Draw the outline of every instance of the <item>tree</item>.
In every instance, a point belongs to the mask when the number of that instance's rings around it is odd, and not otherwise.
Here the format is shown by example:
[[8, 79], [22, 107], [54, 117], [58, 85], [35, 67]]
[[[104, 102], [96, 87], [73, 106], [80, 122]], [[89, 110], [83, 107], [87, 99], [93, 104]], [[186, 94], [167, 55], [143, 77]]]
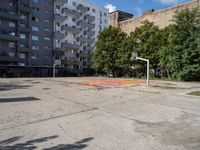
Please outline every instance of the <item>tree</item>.
[[167, 58], [165, 59], [169, 62], [166, 65], [170, 70], [173, 74], [172, 74], [174, 78], [177, 78], [183, 80], [199, 80], [200, 82], [200, 7], [191, 10], [187, 9], [182, 10], [176, 13], [176, 14], [173, 19], [173, 25], [171, 25], [170, 32], [169, 43], [167, 47], [166, 48], [168, 51], [166, 56]]
[[[134, 32], [131, 32], [129, 39], [129, 43], [131, 48], [133, 52], [137, 52], [139, 56], [150, 60], [151, 68], [155, 69], [158, 67], [159, 63], [159, 51], [161, 47], [162, 43], [162, 39], [161, 37], [162, 35], [160, 31], [159, 30], [158, 26], [155, 26], [154, 23], [150, 22], [146, 20], [147, 21], [142, 22], [142, 24], [141, 26], [136, 28]], [[144, 65], [143, 66], [144, 68]]]
[[93, 57], [94, 61], [93, 68], [98, 72], [103, 72], [107, 74], [108, 76], [110, 73], [115, 77], [120, 76], [121, 73], [123, 76], [124, 69], [125, 71], [128, 66], [128, 63], [130, 58], [130, 54], [129, 50], [125, 47], [127, 41], [126, 40], [127, 36], [125, 32], [124, 32], [119, 28], [111, 27], [110, 25], [110, 27], [104, 30], [100, 33], [98, 37], [98, 41], [96, 43], [96, 50]]

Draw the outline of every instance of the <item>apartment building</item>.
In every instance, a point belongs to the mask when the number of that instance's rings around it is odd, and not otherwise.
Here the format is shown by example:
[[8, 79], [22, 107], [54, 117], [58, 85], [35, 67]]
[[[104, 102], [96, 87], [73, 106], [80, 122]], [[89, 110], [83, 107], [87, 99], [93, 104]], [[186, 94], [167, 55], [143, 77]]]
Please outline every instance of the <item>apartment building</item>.
[[97, 36], [99, 32], [108, 27], [108, 10], [103, 7], [99, 7], [84, 0], [55, 0], [54, 9], [54, 60], [59, 60], [62, 62], [60, 66], [70, 69], [77, 69], [90, 68], [92, 63], [91, 57], [95, 47], [95, 41], [97, 40]]
[[[99, 32], [108, 26], [108, 10], [90, 3], [84, 0], [1, 0], [0, 3], [0, 67], [3, 66], [5, 71], [5, 65], [8, 68], [22, 68], [27, 72], [26, 68], [45, 74], [49, 74], [52, 70], [52, 67], [55, 62], [60, 62], [59, 67], [68, 69], [72, 69], [82, 70], [80, 69], [91, 67], [92, 62], [91, 57], [94, 50], [96, 40]], [[2, 72], [0, 68], [0, 75]]]

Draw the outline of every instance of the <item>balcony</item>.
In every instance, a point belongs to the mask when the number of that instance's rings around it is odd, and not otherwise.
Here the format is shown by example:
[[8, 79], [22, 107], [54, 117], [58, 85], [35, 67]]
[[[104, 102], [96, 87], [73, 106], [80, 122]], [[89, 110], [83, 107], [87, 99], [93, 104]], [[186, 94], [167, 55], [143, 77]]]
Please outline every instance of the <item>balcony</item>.
[[62, 30], [66, 30], [64, 31], [69, 32], [75, 34], [76, 34], [81, 32], [81, 29], [73, 27], [72, 27], [65, 25], [63, 27], [62, 25]]
[[19, 16], [12, 12], [12, 13], [6, 10], [0, 9], [0, 17], [3, 18], [13, 20], [19, 20]]
[[57, 39], [61, 39], [65, 38], [65, 34], [63, 33], [55, 32], [54, 34], [54, 38]]
[[80, 57], [84, 57], [85, 58], [89, 57], [89, 58], [93, 55], [90, 53], [82, 52], [84, 53], [80, 53]]
[[66, 65], [78, 65], [79, 63], [79, 61], [75, 59], [71, 58], [73, 59], [65, 59], [65, 61], [64, 61]]
[[86, 34], [90, 37], [91, 37], [95, 35], [95, 31], [90, 31]]
[[56, 49], [53, 50], [53, 55], [56, 56], [62, 56], [66, 53], [64, 51]]
[[89, 23], [88, 26], [89, 29], [91, 30], [95, 28], [95, 24]]
[[18, 8], [19, 10], [27, 13], [31, 13], [32, 10], [31, 7], [30, 7], [25, 4], [20, 4]]
[[65, 17], [58, 14], [54, 14], [54, 20], [57, 22], [64, 22], [65, 21]]
[[0, 61], [3, 62], [17, 62], [18, 60], [18, 58], [17, 57], [5, 56], [0, 56]]
[[86, 15], [85, 17], [84, 15], [84, 19], [89, 21], [90, 22], [96, 21], [95, 20], [95, 16]]
[[30, 33], [31, 32], [31, 28], [29, 27], [24, 27], [20, 26], [19, 29], [19, 30], [23, 32]]
[[88, 10], [89, 12], [88, 8], [81, 5], [79, 5], [78, 8], [81, 12], [86, 13]]
[[62, 11], [62, 13], [66, 13], [64, 14], [69, 15], [75, 18], [77, 18], [81, 17], [81, 13], [77, 12], [77, 11], [66, 8], [63, 8]]
[[80, 45], [78, 44], [69, 43], [65, 42], [67, 43], [62, 44], [62, 47], [66, 49], [79, 49], [80, 47]]
[[65, 4], [65, 0], [54, 0], [54, 3], [62, 6], [63, 5]]
[[94, 38], [90, 39], [92, 38], [80, 37], [76, 39], [78, 40], [76, 41], [86, 42], [90, 44], [94, 43], [95, 41], [95, 39]]
[[88, 46], [90, 47], [85, 47], [86, 50], [91, 52], [94, 51], [94, 47]]
[[89, 23], [84, 21], [80, 21], [76, 24], [79, 25], [83, 28], [87, 28], [92, 29], [95, 27], [95, 24]]
[[19, 52], [28, 53], [31, 51], [31, 48], [27, 46], [28, 47], [18, 47]]
[[6, 32], [0, 32], [0, 39], [5, 40], [13, 41], [17, 41], [20, 39], [16, 36], [11, 34], [9, 34]]

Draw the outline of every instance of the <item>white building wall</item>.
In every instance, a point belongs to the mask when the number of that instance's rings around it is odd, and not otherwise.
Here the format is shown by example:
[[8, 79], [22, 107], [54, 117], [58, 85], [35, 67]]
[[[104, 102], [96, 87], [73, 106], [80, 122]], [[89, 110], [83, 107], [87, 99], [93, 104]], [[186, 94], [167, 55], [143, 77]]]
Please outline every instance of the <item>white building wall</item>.
[[[65, 20], [62, 22], [60, 22], [60, 26], [58, 28], [56, 20], [54, 23], [55, 28], [54, 28], [56, 33], [57, 32], [61, 33], [65, 35], [61, 40], [59, 40], [60, 43], [57, 43], [58, 40], [54, 39], [55, 47], [61, 47], [61, 42], [62, 44], [66, 43], [75, 44], [79, 44], [81, 48], [77, 49], [66, 48], [60, 49], [65, 51], [65, 55], [59, 58], [60, 59], [70, 60], [72, 59], [76, 61], [76, 64], [67, 64], [65, 61], [65, 65], [69, 66], [67, 67], [69, 68], [73, 68], [73, 65], [77, 65], [79, 69], [86, 68], [91, 65], [91, 58], [87, 56], [88, 57], [82, 57], [81, 53], [87, 53], [89, 52], [84, 49], [84, 47], [95, 47], [95, 42], [90, 45], [90, 43], [88, 46], [88, 42], [83, 42], [77, 41], [77, 38], [84, 37], [88, 37], [83, 34], [86, 29], [87, 28], [80, 28], [82, 27], [76, 23], [80, 21], [85, 21], [83, 17], [87, 15], [94, 16], [95, 20], [91, 23], [95, 25], [95, 26], [91, 31], [95, 31], [95, 35], [91, 38], [96, 40], [94, 41], [97, 41], [97, 37], [100, 31], [108, 27], [108, 11], [106, 8], [89, 3], [87, 0], [62, 0], [66, 3], [63, 3], [63, 4], [55, 2], [54, 9], [55, 13], [65, 17]], [[78, 33], [74, 34], [70, 32], [65, 32], [65, 30], [62, 30], [61, 26], [65, 26], [63, 25], [67, 25], [70, 27], [74, 27], [82, 30], [80, 31], [82, 32]], [[71, 15], [68, 13], [62, 13], [62, 9], [66, 8], [83, 14], [80, 17], [76, 18]], [[85, 13], [78, 9], [79, 4], [86, 8], [89, 10], [85, 12]], [[60, 6], [60, 10], [55, 8], [59, 6]], [[76, 57], [79, 56], [81, 57]], [[77, 63], [78, 60], [78, 65]]]

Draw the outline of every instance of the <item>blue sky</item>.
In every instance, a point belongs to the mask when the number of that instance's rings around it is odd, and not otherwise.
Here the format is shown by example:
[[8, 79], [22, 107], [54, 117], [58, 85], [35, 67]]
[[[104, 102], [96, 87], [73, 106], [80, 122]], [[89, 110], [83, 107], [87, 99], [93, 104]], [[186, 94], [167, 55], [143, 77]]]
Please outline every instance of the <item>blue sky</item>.
[[107, 6], [111, 11], [118, 9], [117, 10], [127, 11], [126, 12], [132, 13], [136, 16], [141, 15], [144, 10], [152, 9], [156, 9], [157, 10], [166, 8], [177, 4], [189, 1], [190, 0], [87, 0], [89, 1], [96, 4], [103, 6]]

